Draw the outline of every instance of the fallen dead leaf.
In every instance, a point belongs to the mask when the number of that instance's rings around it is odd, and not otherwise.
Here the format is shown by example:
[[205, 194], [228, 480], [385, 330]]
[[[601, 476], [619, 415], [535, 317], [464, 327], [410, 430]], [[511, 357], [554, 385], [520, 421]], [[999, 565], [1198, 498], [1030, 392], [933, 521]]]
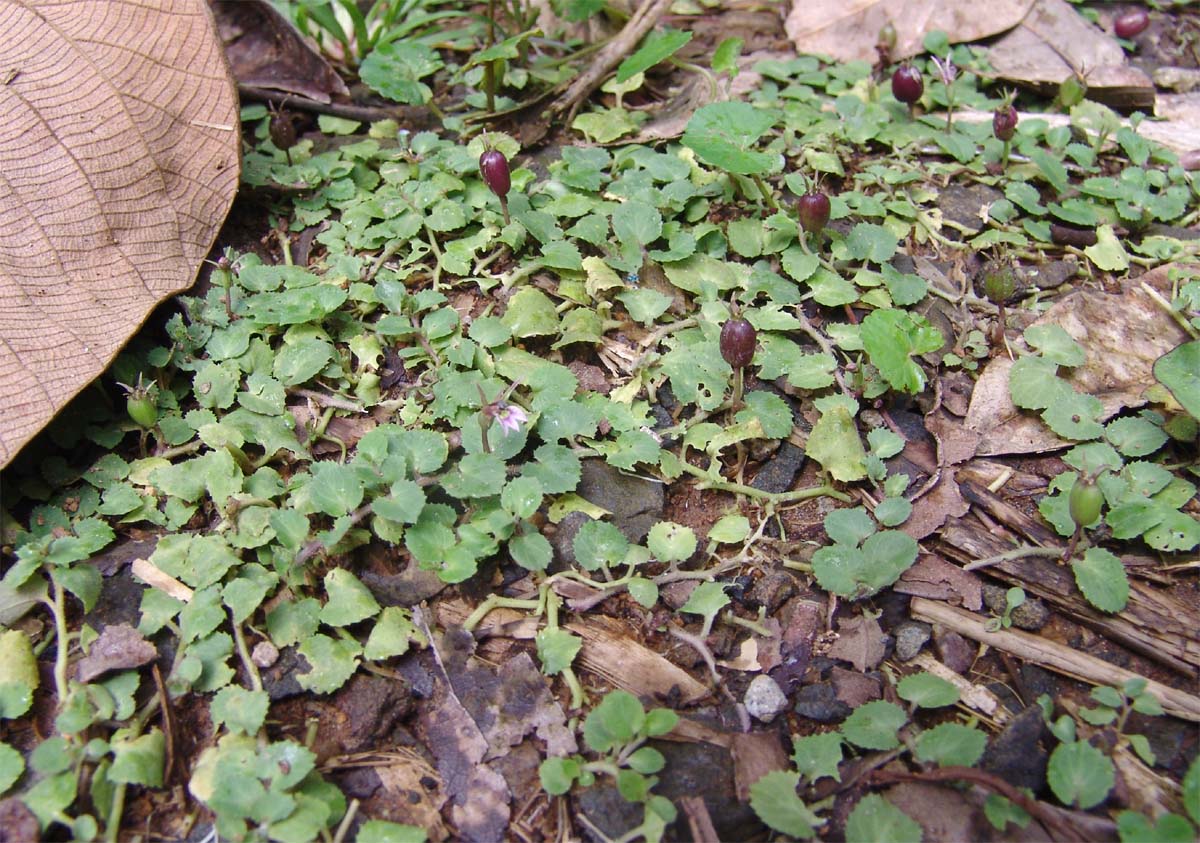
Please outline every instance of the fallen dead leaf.
[[206, 0], [145, 0], [139, 3], [27, 0], [0, 5], [0, 67], [17, 69], [0, 87], [4, 128], [0, 136], [0, 166], [6, 187], [0, 192], [0, 226], [9, 245], [0, 255], [0, 398], [5, 423], [0, 431], [1, 467], [76, 394], [98, 376], [158, 303], [189, 286], [212, 243], [237, 190], [241, 140], [236, 93]]
[[[402, 747], [395, 750], [389, 763], [383, 763], [373, 767], [389, 797], [391, 812], [388, 817], [393, 821], [417, 826], [425, 830], [430, 840], [437, 843], [450, 837], [441, 815], [441, 809], [447, 799], [436, 772], [414, 751]], [[431, 782], [435, 784], [432, 788], [427, 785]]]
[[[1095, 396], [1104, 405], [1104, 420], [1125, 408], [1145, 405], [1144, 391], [1155, 383], [1152, 368], [1158, 358], [1189, 338], [1140, 285], [1147, 284], [1160, 290], [1170, 290], [1166, 274], [1173, 268], [1165, 265], [1134, 279], [1126, 279], [1121, 292], [1115, 295], [1089, 289], [1069, 293], [1032, 324], [1058, 324], [1082, 346], [1088, 358], [1085, 364], [1071, 371], [1066, 379], [1080, 392]], [[980, 456], [1048, 451], [1072, 445], [1054, 434], [1037, 413], [1021, 411], [1010, 401], [1009, 386], [1010, 358], [1003, 357], [993, 360], [983, 372], [973, 394], [965, 425], [982, 435], [978, 450]], [[1019, 336], [1009, 339], [1014, 351], [1026, 349]]]
[[749, 800], [749, 788], [765, 774], [778, 770], [785, 770], [790, 766], [788, 757], [781, 745], [778, 733], [773, 731], [746, 733], [738, 733], [733, 735], [730, 748], [734, 763], [734, 776], [736, 792], [739, 800], [744, 802]]
[[1144, 72], [1128, 64], [1123, 50], [1111, 37], [1082, 17], [1076, 9], [1064, 0], [1038, 0], [1017, 26], [997, 41], [988, 51], [988, 59], [997, 76], [1022, 84], [1054, 88], [1077, 72], [1085, 77], [1091, 99], [1127, 107], [1148, 107], [1153, 105], [1155, 96], [1154, 83]]
[[[563, 626], [583, 639], [578, 665], [602, 676], [614, 686], [628, 691], [636, 696], [660, 699], [676, 698], [683, 703], [694, 703], [710, 695], [710, 689], [679, 667], [635, 640], [621, 623], [603, 616], [589, 618], [587, 623], [575, 622]], [[502, 635], [524, 639], [534, 638], [538, 629], [538, 620], [515, 610], [498, 609], [489, 614], [478, 627], [478, 634]], [[462, 623], [470, 613], [470, 608], [463, 601], [439, 601], [437, 608], [439, 624], [444, 627]]]
[[921, 782], [903, 782], [888, 789], [884, 794], [886, 799], [920, 824], [924, 832], [922, 840], [931, 841], [954, 841], [975, 839], [978, 835], [973, 819], [976, 811], [961, 792], [950, 787]]
[[925, 538], [940, 529], [948, 520], [962, 517], [969, 509], [969, 505], [962, 495], [956, 479], [957, 471], [953, 468], [945, 468], [940, 480], [929, 493], [917, 499], [913, 504], [913, 510], [909, 518], [901, 527], [904, 532], [918, 540]]
[[264, 90], [297, 95], [326, 104], [337, 98], [349, 98], [347, 86], [325, 59], [310, 46], [290, 22], [269, 3], [262, 0], [210, 0], [224, 47], [235, 78], [243, 85]]
[[158, 654], [155, 646], [144, 638], [138, 631], [128, 624], [107, 625], [90, 647], [87, 654], [76, 663], [76, 680], [86, 683], [110, 671], [137, 668], [154, 660]]
[[837, 700], [855, 709], [864, 703], [880, 699], [881, 695], [881, 686], [878, 680], [856, 670], [852, 671], [835, 666], [830, 672]]
[[875, 47], [880, 31], [889, 21], [897, 31], [896, 45], [892, 52], [892, 59], [906, 58], [924, 51], [923, 38], [930, 30], [943, 30], [952, 43], [975, 41], [1008, 30], [1020, 22], [1033, 4], [1033, 0], [995, 0], [984, 5], [966, 0], [798, 0], [793, 4], [784, 27], [800, 53], [827, 55], [839, 61], [863, 60], [873, 63], [878, 59]]
[[830, 657], [850, 662], [859, 672], [877, 667], [884, 657], [885, 650], [882, 630], [876, 618], [862, 615], [840, 620], [838, 627], [838, 638], [833, 643], [828, 653]]
[[418, 725], [425, 743], [437, 760], [437, 767], [451, 805], [451, 821], [463, 838], [474, 843], [502, 839], [511, 814], [509, 805], [511, 794], [502, 776], [483, 763], [488, 750], [488, 742], [454, 691], [445, 670], [440, 651], [441, 637], [432, 634], [422, 612], [414, 610], [414, 622], [434, 645], [429, 659], [436, 677], [432, 696], [419, 709]]

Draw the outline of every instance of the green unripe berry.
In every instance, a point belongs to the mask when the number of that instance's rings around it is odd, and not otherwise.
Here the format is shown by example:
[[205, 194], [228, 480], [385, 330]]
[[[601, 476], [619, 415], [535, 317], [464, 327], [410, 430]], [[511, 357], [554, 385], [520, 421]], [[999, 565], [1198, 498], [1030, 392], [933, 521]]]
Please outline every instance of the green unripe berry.
[[1078, 527], [1085, 528], [1093, 524], [1099, 519], [1104, 502], [1104, 494], [1090, 478], [1079, 477], [1072, 488], [1068, 499], [1069, 513], [1073, 521]]

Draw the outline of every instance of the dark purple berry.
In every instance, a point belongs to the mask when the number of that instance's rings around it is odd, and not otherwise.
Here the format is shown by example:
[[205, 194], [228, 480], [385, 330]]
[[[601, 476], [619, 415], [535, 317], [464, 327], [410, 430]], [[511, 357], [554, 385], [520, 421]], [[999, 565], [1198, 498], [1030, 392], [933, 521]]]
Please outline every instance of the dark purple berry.
[[798, 213], [801, 226], [807, 233], [819, 233], [825, 226], [829, 220], [831, 208], [828, 196], [822, 192], [811, 192], [803, 195], [797, 200]]
[[723, 358], [732, 368], [737, 369], [743, 368], [751, 363], [754, 355], [756, 343], [756, 330], [747, 320], [740, 318], [728, 320], [723, 326], [720, 335], [720, 350]]
[[1147, 11], [1141, 7], [1126, 12], [1118, 17], [1114, 23], [1114, 31], [1117, 36], [1124, 39], [1131, 39], [1145, 30], [1149, 23], [1149, 16]]
[[993, 121], [993, 131], [996, 138], [1002, 141], [1010, 141], [1014, 135], [1018, 122], [1018, 115], [1014, 107], [1010, 105], [1002, 105], [994, 112]]
[[481, 174], [486, 185], [502, 200], [506, 198], [511, 186], [511, 181], [509, 163], [503, 154], [497, 150], [489, 149], [482, 153], [479, 160]]
[[910, 105], [918, 100], [922, 95], [924, 86], [922, 77], [919, 71], [911, 65], [901, 65], [893, 74], [891, 82], [892, 92], [895, 98], [899, 101]]

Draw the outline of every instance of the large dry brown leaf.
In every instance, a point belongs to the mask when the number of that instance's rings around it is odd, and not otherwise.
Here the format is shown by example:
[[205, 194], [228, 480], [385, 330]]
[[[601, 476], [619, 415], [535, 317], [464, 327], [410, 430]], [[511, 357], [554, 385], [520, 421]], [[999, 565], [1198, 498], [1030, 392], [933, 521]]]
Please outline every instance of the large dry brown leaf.
[[218, 27], [233, 74], [240, 84], [270, 92], [293, 94], [328, 105], [334, 98], [349, 98], [349, 93], [343, 81], [324, 58], [308, 44], [288, 20], [265, 0], [209, 0], [217, 21]]
[[[1110, 294], [1090, 289], [1078, 290], [1062, 298], [1032, 324], [1061, 326], [1086, 352], [1088, 361], [1063, 376], [1078, 392], [1096, 397], [1104, 407], [1103, 420], [1128, 407], [1138, 407], [1146, 403], [1145, 391], [1156, 382], [1152, 371], [1155, 360], [1188, 339], [1184, 331], [1143, 287], [1150, 286], [1169, 298], [1170, 283], [1167, 277], [1170, 267], [1162, 266], [1135, 279], [1126, 279], [1119, 294]], [[1009, 374], [1014, 361], [1000, 356], [987, 365], [975, 388], [965, 424], [982, 435], [977, 452], [980, 456], [1045, 452], [1074, 444], [1059, 438], [1036, 413], [1024, 412], [1013, 404], [1009, 391]], [[1018, 352], [1026, 350], [1020, 337], [1010, 337], [1010, 345]]]
[[839, 61], [865, 60], [874, 63], [878, 58], [875, 47], [880, 30], [890, 21], [897, 33], [896, 46], [892, 52], [893, 59], [905, 58], [924, 51], [923, 38], [928, 31], [937, 30], [945, 31], [952, 43], [975, 41], [1010, 29], [1023, 19], [1035, 0], [996, 0], [983, 4], [970, 0], [794, 0], [784, 28], [799, 52], [827, 55]]
[[0, 258], [0, 463], [2, 467], [69, 400], [101, 372], [159, 302], [190, 285], [227, 212], [238, 184], [240, 140], [236, 94], [206, 0], [5, 0], [0, 5]]
[[1099, 28], [1083, 18], [1075, 8], [1064, 0], [1037, 0], [1035, 5], [1017, 27], [996, 42], [988, 51], [988, 60], [997, 75], [1024, 85], [1043, 86], [1049, 91], [1077, 72], [1085, 77], [1091, 98], [1116, 106], [1145, 108], [1153, 105], [1155, 94], [1153, 82], [1144, 72], [1128, 64], [1122, 47]]

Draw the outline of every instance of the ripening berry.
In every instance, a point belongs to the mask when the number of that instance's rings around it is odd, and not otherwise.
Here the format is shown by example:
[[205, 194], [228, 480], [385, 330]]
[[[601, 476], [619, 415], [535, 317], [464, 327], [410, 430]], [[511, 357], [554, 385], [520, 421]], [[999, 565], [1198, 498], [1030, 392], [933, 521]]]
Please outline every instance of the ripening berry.
[[1015, 272], [1012, 267], [1006, 264], [992, 264], [985, 268], [983, 278], [983, 286], [986, 297], [992, 302], [998, 305], [1005, 303], [1013, 297], [1017, 290], [1017, 281]]
[[1012, 104], [999, 106], [994, 113], [992, 124], [995, 137], [1000, 140], [1007, 142], [1014, 136], [1018, 121], [1018, 115]]
[[743, 368], [751, 363], [754, 355], [756, 343], [756, 329], [744, 318], [731, 319], [724, 324], [721, 331], [719, 346], [723, 358], [732, 368], [737, 369]]
[[920, 99], [923, 93], [923, 80], [919, 71], [911, 65], [901, 65], [893, 74], [891, 82], [892, 92], [895, 98], [899, 101], [910, 105]]
[[511, 180], [509, 164], [504, 155], [499, 150], [487, 149], [481, 155], [479, 161], [480, 172], [485, 183], [501, 200], [505, 199], [511, 187]]
[[831, 210], [829, 197], [824, 193], [817, 191], [804, 194], [797, 201], [798, 216], [802, 227], [807, 233], [819, 233], [828, 222]]
[[1149, 23], [1149, 14], [1144, 8], [1137, 8], [1124, 13], [1117, 18], [1114, 23], [1114, 31], [1117, 36], [1124, 39], [1131, 39], [1145, 30]]
[[293, 121], [294, 117], [291, 113], [280, 111], [272, 115], [269, 124], [269, 135], [276, 148], [286, 152], [297, 144], [297, 132]]

